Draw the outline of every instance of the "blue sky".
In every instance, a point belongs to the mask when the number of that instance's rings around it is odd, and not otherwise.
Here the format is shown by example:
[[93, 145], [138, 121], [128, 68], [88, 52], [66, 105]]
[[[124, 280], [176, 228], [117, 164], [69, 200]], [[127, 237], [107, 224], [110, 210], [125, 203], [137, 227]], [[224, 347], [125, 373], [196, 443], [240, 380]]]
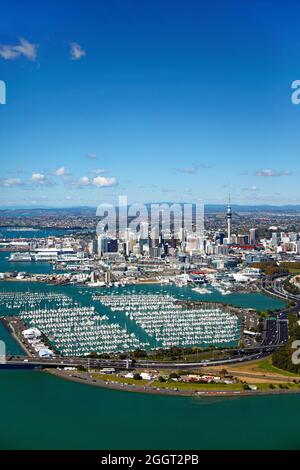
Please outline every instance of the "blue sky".
[[0, 21], [0, 79], [5, 81], [7, 88], [7, 105], [0, 105], [0, 205], [55, 206], [94, 205], [109, 201], [114, 202], [119, 194], [127, 194], [130, 202], [161, 201], [191, 201], [200, 196], [207, 202], [223, 202], [230, 191], [234, 202], [240, 204], [278, 204], [299, 203], [300, 107], [291, 103], [291, 82], [300, 78], [298, 54], [300, 43], [300, 1], [190, 1], [165, 0], [139, 1], [80, 1], [57, 0], [32, 1], [1, 0]]

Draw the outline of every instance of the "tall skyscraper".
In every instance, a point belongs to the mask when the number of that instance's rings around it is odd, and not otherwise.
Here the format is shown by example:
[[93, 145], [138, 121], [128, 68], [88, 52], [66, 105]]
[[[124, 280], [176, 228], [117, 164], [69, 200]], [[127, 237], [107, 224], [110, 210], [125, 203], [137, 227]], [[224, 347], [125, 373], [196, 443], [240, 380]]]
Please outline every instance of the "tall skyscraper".
[[256, 245], [256, 244], [258, 240], [258, 232], [256, 228], [250, 228], [249, 235], [250, 235], [249, 240], [250, 238], [250, 244], [252, 245]]
[[140, 225], [140, 233], [139, 231], [140, 239], [143, 240], [148, 240], [149, 236], [149, 229], [148, 222], [141, 222]]
[[106, 235], [104, 234], [100, 235], [99, 235], [97, 240], [98, 242], [98, 256], [104, 256], [102, 255], [108, 251], [108, 239]]
[[281, 237], [279, 233], [277, 232], [273, 232], [272, 235], [272, 243], [273, 247], [278, 247], [280, 243], [281, 239]]
[[227, 230], [228, 232], [227, 241], [228, 239], [227, 243], [230, 244], [231, 242], [231, 224], [232, 218], [231, 201], [230, 195], [229, 193], [229, 198], [227, 212], [226, 216], [227, 220]]

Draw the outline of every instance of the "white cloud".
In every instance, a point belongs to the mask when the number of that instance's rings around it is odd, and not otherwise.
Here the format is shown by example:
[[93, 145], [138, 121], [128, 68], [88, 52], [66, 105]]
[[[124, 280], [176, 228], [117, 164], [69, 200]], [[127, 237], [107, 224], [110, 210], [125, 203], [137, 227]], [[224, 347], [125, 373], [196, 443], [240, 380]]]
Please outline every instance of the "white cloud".
[[23, 184], [21, 179], [17, 178], [5, 178], [0, 180], [0, 185], [6, 187], [12, 187], [19, 186]]
[[32, 184], [30, 187], [30, 183], [27, 187], [27, 189], [31, 189], [35, 186], [46, 186], [48, 187], [55, 186], [55, 183], [49, 179], [48, 178], [46, 174], [36, 172], [31, 175], [31, 181], [34, 185], [34, 186]]
[[93, 179], [93, 185], [99, 187], [107, 187], [116, 186], [118, 183], [116, 179], [117, 178], [112, 177], [110, 178], [108, 177], [98, 176], [94, 178]]
[[31, 179], [33, 182], [37, 182], [40, 183], [45, 182], [46, 178], [46, 175], [39, 173], [33, 173], [31, 177]]
[[71, 178], [67, 176], [64, 180], [65, 186], [70, 189], [74, 190], [79, 189], [77, 190], [91, 186], [91, 181], [88, 176], [84, 176], [80, 178]]
[[58, 176], [65, 176], [69, 173], [66, 167], [62, 166], [64, 167], [57, 168], [54, 172], [55, 175]]
[[292, 172], [290, 171], [280, 171], [269, 169], [265, 169], [261, 170], [257, 170], [255, 174], [256, 176], [263, 177], [274, 177], [287, 176], [292, 174]]
[[38, 44], [32, 44], [24, 38], [20, 38], [18, 45], [0, 45], [0, 57], [6, 60], [14, 60], [22, 56], [23, 56], [32, 61], [36, 61], [35, 60], [37, 56], [37, 52]]
[[78, 43], [74, 42], [73, 42], [71, 43], [70, 44], [70, 49], [71, 59], [74, 60], [78, 60], [82, 58], [80, 57], [86, 56], [86, 52], [85, 51]]
[[86, 176], [82, 176], [84, 177], [80, 178], [79, 183], [80, 183], [84, 186], [88, 186], [90, 185], [90, 181], [88, 177]]

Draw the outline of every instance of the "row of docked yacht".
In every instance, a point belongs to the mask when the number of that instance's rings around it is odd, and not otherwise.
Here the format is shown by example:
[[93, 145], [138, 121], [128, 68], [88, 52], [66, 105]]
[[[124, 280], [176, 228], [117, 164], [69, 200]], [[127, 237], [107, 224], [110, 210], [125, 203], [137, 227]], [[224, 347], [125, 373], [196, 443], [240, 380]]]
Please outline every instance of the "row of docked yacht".
[[14, 291], [16, 292], [9, 292], [5, 291], [0, 293], [0, 307], [2, 311], [6, 311], [13, 310], [13, 311], [24, 310], [35, 308], [43, 305], [59, 307], [78, 306], [79, 304], [70, 297], [62, 293], [48, 292], [30, 292], [26, 291], [22, 292]]
[[22, 319], [28, 326], [37, 328], [44, 333], [50, 342], [62, 355], [70, 356], [81, 356], [90, 354], [91, 352], [102, 353], [110, 353], [127, 351], [146, 346], [146, 344], [142, 344], [134, 334], [128, 332], [117, 323], [111, 323], [106, 315], [101, 315], [97, 313], [94, 306], [88, 307], [62, 308], [49, 309], [48, 308], [23, 311], [20, 315]]
[[240, 337], [240, 322], [238, 317], [220, 307], [213, 306], [203, 307], [187, 308], [180, 304], [176, 303], [176, 298], [169, 295], [151, 295], [153, 294], [137, 295], [132, 294], [128, 295], [100, 295], [96, 297], [102, 304], [109, 308], [114, 312], [123, 312], [152, 338], [156, 341], [157, 346], [167, 347], [174, 346], [204, 346], [214, 345], [214, 346], [237, 343]]

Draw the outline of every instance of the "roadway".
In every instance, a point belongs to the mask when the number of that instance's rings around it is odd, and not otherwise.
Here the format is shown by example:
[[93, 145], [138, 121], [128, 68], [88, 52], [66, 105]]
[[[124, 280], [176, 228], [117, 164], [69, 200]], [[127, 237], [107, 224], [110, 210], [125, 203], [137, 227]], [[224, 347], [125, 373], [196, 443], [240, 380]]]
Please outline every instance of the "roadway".
[[133, 361], [105, 359], [99, 359], [72, 357], [57, 357], [51, 358], [27, 357], [28, 358], [14, 356], [8, 357], [6, 364], [1, 367], [8, 368], [46, 368], [69, 367], [75, 367], [82, 366], [88, 369], [93, 368], [113, 368], [117, 370], [132, 369], [193, 369], [199, 367], [215, 366], [222, 365], [245, 362], [262, 358], [267, 356], [274, 352], [274, 346], [265, 346], [265, 347], [242, 350], [228, 358], [215, 360], [205, 360], [193, 362], [185, 361], [178, 362], [137, 360]]

